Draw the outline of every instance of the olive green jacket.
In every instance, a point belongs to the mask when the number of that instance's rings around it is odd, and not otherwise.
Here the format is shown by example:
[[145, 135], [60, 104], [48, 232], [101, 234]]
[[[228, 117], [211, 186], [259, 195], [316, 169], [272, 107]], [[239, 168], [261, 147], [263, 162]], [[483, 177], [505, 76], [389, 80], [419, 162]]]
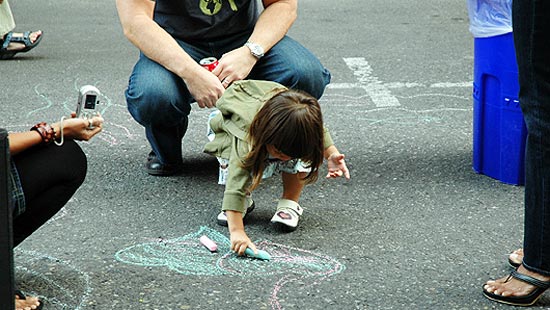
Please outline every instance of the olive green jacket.
[[[251, 80], [236, 81], [225, 91], [223, 96], [217, 101], [216, 106], [221, 112], [210, 120], [210, 126], [215, 135], [215, 139], [205, 145], [204, 152], [222, 158], [229, 159], [229, 169], [222, 206], [222, 210], [231, 210], [245, 212], [245, 199], [246, 191], [252, 180], [251, 172], [242, 167], [242, 163], [249, 151], [249, 146], [246, 140], [246, 136], [253, 119], [263, 104], [281, 90], [286, 90], [286, 87], [275, 82]], [[334, 144], [329, 133], [325, 128], [324, 141], [325, 148]]]

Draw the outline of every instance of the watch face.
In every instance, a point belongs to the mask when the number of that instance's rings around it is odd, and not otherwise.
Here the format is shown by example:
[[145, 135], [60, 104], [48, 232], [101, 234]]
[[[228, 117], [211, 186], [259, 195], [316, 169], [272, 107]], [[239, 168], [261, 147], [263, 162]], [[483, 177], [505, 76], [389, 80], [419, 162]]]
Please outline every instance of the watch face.
[[254, 43], [250, 43], [250, 42], [245, 45], [250, 48], [250, 50], [253, 55], [259, 58], [260, 57], [264, 56], [264, 52], [263, 48], [259, 45]]

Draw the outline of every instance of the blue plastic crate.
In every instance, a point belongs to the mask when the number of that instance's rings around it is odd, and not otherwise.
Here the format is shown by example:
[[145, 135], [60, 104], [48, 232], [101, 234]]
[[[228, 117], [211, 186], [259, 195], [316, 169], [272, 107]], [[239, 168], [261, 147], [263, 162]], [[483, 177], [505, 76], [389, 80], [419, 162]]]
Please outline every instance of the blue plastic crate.
[[486, 38], [474, 38], [474, 45], [473, 126], [473, 169], [477, 172], [491, 177], [508, 184], [524, 185], [524, 160], [525, 144], [527, 131], [519, 104], [518, 95], [519, 90], [518, 79], [518, 73], [512, 32], [504, 35]]

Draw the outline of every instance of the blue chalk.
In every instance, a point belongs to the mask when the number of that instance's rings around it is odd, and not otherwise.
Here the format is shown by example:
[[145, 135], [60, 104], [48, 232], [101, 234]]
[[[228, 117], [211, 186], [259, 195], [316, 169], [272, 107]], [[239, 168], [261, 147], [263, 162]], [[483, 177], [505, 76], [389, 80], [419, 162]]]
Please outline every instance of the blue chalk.
[[253, 250], [249, 248], [248, 247], [245, 251], [245, 254], [250, 257], [259, 259], [264, 260], [269, 260], [271, 259], [271, 255], [265, 251], [261, 250], [257, 250], [258, 254], [254, 254]]

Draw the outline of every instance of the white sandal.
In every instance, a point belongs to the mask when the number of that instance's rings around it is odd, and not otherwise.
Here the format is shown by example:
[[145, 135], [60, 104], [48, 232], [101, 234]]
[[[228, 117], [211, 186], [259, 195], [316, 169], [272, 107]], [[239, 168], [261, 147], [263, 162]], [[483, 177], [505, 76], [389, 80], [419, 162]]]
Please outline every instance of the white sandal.
[[284, 199], [280, 199], [277, 206], [277, 210], [271, 220], [274, 225], [288, 231], [293, 231], [297, 228], [300, 217], [303, 212], [303, 208], [296, 202], [292, 200]]

